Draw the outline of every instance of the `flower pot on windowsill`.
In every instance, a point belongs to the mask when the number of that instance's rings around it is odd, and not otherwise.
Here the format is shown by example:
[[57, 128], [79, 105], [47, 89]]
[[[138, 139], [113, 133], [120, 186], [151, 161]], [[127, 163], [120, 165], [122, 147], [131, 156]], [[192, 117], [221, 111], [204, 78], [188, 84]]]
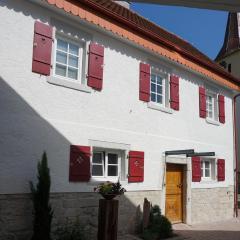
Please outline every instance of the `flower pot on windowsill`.
[[106, 194], [100, 193], [104, 199], [108, 200], [112, 200], [113, 199], [117, 196], [119, 195], [115, 194]]

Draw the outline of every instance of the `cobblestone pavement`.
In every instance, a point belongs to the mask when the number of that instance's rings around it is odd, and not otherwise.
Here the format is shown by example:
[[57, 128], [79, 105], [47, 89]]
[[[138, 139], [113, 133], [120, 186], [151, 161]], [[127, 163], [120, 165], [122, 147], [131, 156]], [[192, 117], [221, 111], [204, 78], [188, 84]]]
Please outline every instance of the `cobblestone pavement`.
[[177, 234], [180, 239], [187, 240], [240, 240], [240, 218], [236, 218], [228, 221], [219, 222], [208, 224], [196, 225], [192, 226], [188, 226], [184, 224], [179, 224], [173, 225], [174, 231]]
[[[225, 221], [208, 224], [205, 224], [190, 226], [183, 224], [177, 224], [173, 225], [174, 233], [178, 235], [177, 236], [169, 239], [170, 240], [240, 240], [240, 218], [235, 218], [228, 221]], [[135, 236], [130, 235], [126, 235], [118, 238], [118, 240], [141, 240]]]

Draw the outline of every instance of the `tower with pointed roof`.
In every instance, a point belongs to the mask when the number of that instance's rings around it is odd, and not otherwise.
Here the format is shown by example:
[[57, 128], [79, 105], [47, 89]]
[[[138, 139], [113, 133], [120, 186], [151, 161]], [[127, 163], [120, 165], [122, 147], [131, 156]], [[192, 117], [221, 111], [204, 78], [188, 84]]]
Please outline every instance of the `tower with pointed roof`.
[[223, 46], [222, 47], [215, 60], [219, 63], [227, 70], [237, 77], [240, 77], [240, 70], [239, 66], [240, 62], [240, 13], [233, 12], [229, 12], [228, 18]]

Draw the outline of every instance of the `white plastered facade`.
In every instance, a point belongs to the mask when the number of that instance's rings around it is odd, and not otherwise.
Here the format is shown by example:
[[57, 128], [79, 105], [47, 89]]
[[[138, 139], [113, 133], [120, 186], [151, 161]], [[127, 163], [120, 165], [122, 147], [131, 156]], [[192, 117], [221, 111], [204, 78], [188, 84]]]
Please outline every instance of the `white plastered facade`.
[[[144, 182], [128, 184], [127, 180], [122, 182], [127, 191], [164, 191], [164, 152], [169, 150], [186, 149], [193, 149], [197, 152], [216, 152], [216, 158], [222, 158], [226, 160], [226, 178], [224, 182], [213, 181], [206, 183], [191, 183], [191, 158], [175, 158], [174, 162], [183, 161], [188, 167], [188, 189], [196, 189], [227, 188], [234, 185], [233, 173], [234, 165], [233, 120], [233, 91], [191, 71], [152, 53], [91, 25], [77, 18], [66, 14], [62, 11], [57, 12], [28, 1], [4, 1], [0, 1], [0, 13], [1, 19], [0, 26], [2, 38], [0, 42], [0, 74], [1, 80], [0, 93], [0, 157], [0, 194], [20, 194], [29, 192], [29, 181], [36, 179], [36, 167], [43, 151], [47, 151], [51, 172], [52, 184], [51, 189], [52, 193], [69, 192], [92, 192], [96, 182], [82, 183], [69, 183], [69, 150], [71, 144], [84, 146], [117, 148], [126, 151], [126, 155], [129, 150], [145, 151]], [[76, 41], [81, 40], [88, 42], [93, 41], [103, 45], [105, 49], [103, 87], [102, 91], [96, 91], [85, 86], [77, 88], [73, 86], [67, 87], [55, 85], [50, 83], [65, 85], [53, 81], [52, 77], [41, 76], [31, 71], [33, 42], [34, 24], [36, 20], [53, 25], [57, 31], [62, 30], [64, 34], [74, 36]], [[139, 62], [145, 62], [155, 65], [163, 72], [167, 74], [175, 74], [180, 77], [180, 111], [169, 110], [149, 108], [148, 104], [139, 100]], [[225, 96], [226, 123], [217, 125], [210, 123], [199, 117], [199, 86], [208, 87]], [[164, 209], [164, 196], [163, 200], [159, 199], [159, 203]], [[191, 204], [191, 193], [188, 199]]]

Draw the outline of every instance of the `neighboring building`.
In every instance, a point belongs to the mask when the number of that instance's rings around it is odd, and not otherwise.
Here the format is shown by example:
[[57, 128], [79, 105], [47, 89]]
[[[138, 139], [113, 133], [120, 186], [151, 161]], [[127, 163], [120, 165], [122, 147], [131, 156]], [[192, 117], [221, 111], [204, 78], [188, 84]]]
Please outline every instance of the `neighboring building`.
[[240, 54], [240, 37], [239, 33], [240, 25], [240, 17], [239, 13], [229, 13], [223, 45], [219, 53], [216, 58], [216, 61], [222, 65], [226, 70], [230, 72], [237, 77], [240, 77], [240, 70], [239, 66]]
[[[36, 180], [37, 163], [45, 149], [48, 155], [52, 181], [51, 192], [51, 202], [54, 209], [54, 223], [63, 222], [66, 217], [73, 218], [79, 215], [82, 222], [91, 227], [94, 235], [97, 227], [98, 196], [92, 190], [100, 182], [110, 180], [115, 182], [119, 179], [128, 192], [120, 198], [119, 217], [119, 233], [135, 230], [141, 219], [142, 206], [145, 196], [154, 204], [158, 204], [166, 216], [173, 222], [183, 222], [190, 224], [228, 219], [234, 216], [234, 180], [235, 156], [234, 149], [233, 98], [240, 90], [240, 81], [227, 72], [187, 42], [163, 29], [126, 8], [108, 0], [86, 0], [78, 1], [62, 0], [31, 1], [27, 0], [9, 0], [0, 2], [1, 29], [0, 54], [0, 200], [0, 239], [14, 238], [27, 240], [31, 233], [32, 211], [29, 190], [29, 181]], [[165, 151], [193, 149], [195, 154], [168, 155]]]
[[[224, 68], [229, 72], [233, 74], [235, 77], [240, 78], [240, 66], [239, 68], [240, 62], [240, 13], [233, 12], [228, 14], [228, 18], [226, 28], [225, 36], [222, 48], [216, 58], [216, 62], [217, 62]], [[236, 127], [237, 125], [237, 131], [238, 143], [240, 143], [240, 127], [239, 123], [240, 119], [240, 97], [238, 97], [236, 101], [237, 103], [237, 108], [236, 112], [237, 122]], [[239, 167], [238, 167], [238, 172], [239, 192], [240, 190], [240, 172]], [[238, 154], [239, 157], [240, 156], [240, 148], [238, 144]], [[240, 158], [238, 157], [238, 166], [240, 165]]]

